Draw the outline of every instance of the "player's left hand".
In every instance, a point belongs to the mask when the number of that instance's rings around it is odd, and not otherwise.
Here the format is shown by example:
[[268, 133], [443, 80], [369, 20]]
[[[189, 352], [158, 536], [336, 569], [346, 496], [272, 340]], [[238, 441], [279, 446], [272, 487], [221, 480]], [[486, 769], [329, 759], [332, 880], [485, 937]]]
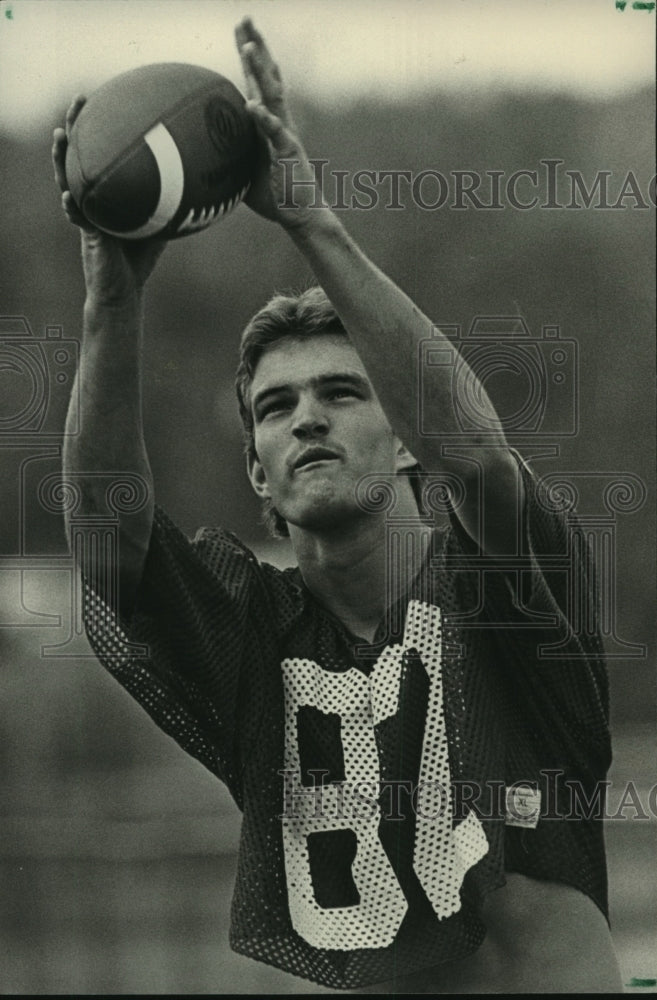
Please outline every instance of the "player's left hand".
[[[269, 153], [269, 162], [265, 163], [244, 200], [249, 207], [266, 218], [280, 223], [284, 228], [291, 229], [308, 224], [321, 209], [322, 201], [319, 186], [302, 144], [296, 132], [286, 100], [284, 87], [279, 69], [272, 57], [262, 36], [247, 16], [236, 27], [235, 36], [245, 75], [248, 101], [247, 108], [252, 115]], [[312, 185], [292, 185], [292, 181], [312, 181]]]
[[96, 306], [117, 306], [134, 302], [135, 296], [139, 296], [166, 245], [165, 241], [156, 237], [138, 241], [122, 240], [101, 231], [90, 224], [76, 204], [70, 191], [65, 170], [66, 152], [73, 125], [86, 100], [83, 96], [78, 96], [71, 104], [66, 115], [65, 128], [55, 128], [53, 135], [52, 160], [55, 179], [61, 193], [61, 204], [67, 219], [80, 230], [83, 268], [88, 304]]

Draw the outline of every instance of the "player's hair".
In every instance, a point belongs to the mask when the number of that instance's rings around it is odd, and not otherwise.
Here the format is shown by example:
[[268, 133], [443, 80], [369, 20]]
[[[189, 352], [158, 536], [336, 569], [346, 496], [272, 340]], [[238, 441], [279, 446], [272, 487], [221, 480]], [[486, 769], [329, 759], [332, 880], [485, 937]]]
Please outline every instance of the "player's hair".
[[[251, 462], [257, 457], [255, 446], [254, 429], [250, 390], [257, 366], [262, 356], [272, 345], [285, 338], [302, 340], [308, 337], [327, 335], [342, 336], [348, 339], [348, 335], [335, 309], [321, 287], [315, 286], [297, 294], [277, 294], [254, 315], [244, 330], [241, 337], [239, 363], [236, 373], [235, 382], [240, 414], [244, 430], [246, 454]], [[276, 509], [270, 499], [263, 500], [263, 519], [275, 537], [289, 537], [289, 532], [286, 522]], [[416, 470], [407, 470], [419, 504], [420, 482]]]

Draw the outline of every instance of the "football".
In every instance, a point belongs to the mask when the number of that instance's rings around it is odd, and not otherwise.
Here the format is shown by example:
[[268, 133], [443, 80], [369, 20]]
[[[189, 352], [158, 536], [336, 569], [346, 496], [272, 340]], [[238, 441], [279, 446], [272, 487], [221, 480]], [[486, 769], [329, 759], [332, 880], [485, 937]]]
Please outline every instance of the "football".
[[136, 68], [110, 80], [88, 98], [71, 129], [64, 167], [71, 194], [86, 218], [96, 227], [115, 236], [135, 240], [155, 236], [171, 239], [195, 233], [225, 215], [246, 196], [262, 157], [261, 142], [242, 95], [228, 79], [209, 69], [181, 63], [160, 63]]

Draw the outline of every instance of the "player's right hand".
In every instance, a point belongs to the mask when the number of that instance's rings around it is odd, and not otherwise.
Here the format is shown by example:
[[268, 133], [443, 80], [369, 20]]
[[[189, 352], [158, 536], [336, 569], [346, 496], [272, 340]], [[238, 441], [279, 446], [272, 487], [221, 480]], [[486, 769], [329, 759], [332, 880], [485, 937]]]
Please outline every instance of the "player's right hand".
[[[246, 107], [255, 122], [262, 140], [267, 146], [268, 156], [243, 202], [254, 211], [289, 230], [303, 228], [316, 221], [319, 209], [324, 207], [317, 179], [292, 119], [280, 70], [273, 58], [263, 37], [248, 16], [236, 26], [235, 36], [245, 78], [248, 99]], [[292, 189], [288, 181], [293, 181]]]
[[66, 151], [72, 127], [87, 98], [81, 96], [74, 99], [66, 114], [65, 128], [55, 128], [53, 135], [52, 156], [55, 178], [61, 192], [62, 207], [69, 221], [81, 230], [82, 258], [88, 303], [97, 306], [112, 306], [132, 305], [144, 286], [166, 244], [164, 240], [153, 238], [136, 241], [122, 240], [104, 233], [90, 224], [76, 204], [68, 187], [65, 170]]

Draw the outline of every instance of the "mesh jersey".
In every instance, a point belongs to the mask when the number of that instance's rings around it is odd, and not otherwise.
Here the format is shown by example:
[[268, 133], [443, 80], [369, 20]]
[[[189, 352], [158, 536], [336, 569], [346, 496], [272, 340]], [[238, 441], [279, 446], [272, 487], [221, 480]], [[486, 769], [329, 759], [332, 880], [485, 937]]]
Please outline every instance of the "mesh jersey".
[[[100, 660], [166, 732], [225, 782], [244, 815], [229, 938], [234, 950], [335, 989], [378, 982], [469, 954], [479, 946], [486, 932], [478, 912], [485, 894], [504, 883], [504, 870], [570, 884], [590, 896], [606, 915], [606, 872], [601, 820], [594, 815], [569, 821], [566, 779], [577, 780], [591, 796], [610, 764], [606, 675], [597, 631], [571, 627], [573, 599], [581, 609], [594, 586], [585, 544], [564, 514], [548, 509], [527, 466], [523, 468], [526, 492], [525, 570], [478, 563], [473, 545], [455, 521], [433, 534], [429, 555], [407, 593], [392, 606], [374, 644], [361, 643], [311, 597], [296, 569], [281, 571], [259, 562], [237, 538], [222, 529], [202, 529], [190, 543], [158, 507], [136, 608], [129, 621], [119, 622], [89, 587], [84, 587], [87, 634]], [[543, 806], [536, 826], [509, 825], [495, 803], [514, 782], [526, 782], [541, 791]]]

